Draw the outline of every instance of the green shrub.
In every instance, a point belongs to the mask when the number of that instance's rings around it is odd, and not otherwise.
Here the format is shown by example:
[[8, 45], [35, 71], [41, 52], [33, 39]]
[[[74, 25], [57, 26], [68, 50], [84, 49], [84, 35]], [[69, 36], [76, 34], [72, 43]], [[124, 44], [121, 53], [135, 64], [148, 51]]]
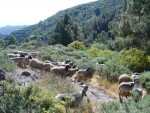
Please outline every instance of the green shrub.
[[103, 64], [108, 60], [107, 58], [103, 57], [96, 57], [92, 59], [92, 62], [96, 64], [96, 63]]
[[143, 70], [148, 68], [148, 64], [149, 62], [147, 56], [146, 56], [144, 51], [136, 49], [137, 48], [132, 48], [128, 50], [122, 50], [120, 53], [120, 58], [119, 63], [125, 66], [126, 66], [133, 71], [138, 71], [136, 72], [142, 71], [143, 71]]
[[136, 102], [132, 100], [124, 100], [124, 101], [123, 103], [115, 102], [101, 104], [99, 108], [99, 113], [149, 113], [150, 111], [150, 106], [149, 108], [150, 104], [150, 97], [148, 94], [148, 96], [144, 98], [144, 99], [138, 102]]
[[0, 55], [0, 68], [2, 68], [6, 71], [9, 72], [13, 71], [17, 69], [17, 67], [16, 63], [15, 63], [12, 61], [8, 59], [7, 60], [7, 56], [6, 52], [1, 52]]
[[71, 43], [67, 46], [69, 47], [76, 48], [74, 49], [80, 50], [84, 50], [85, 48], [85, 44], [84, 46], [83, 42], [75, 41]]
[[4, 90], [5, 91], [3, 96], [0, 96], [0, 112], [5, 113], [11, 112], [15, 113], [28, 112], [32, 113], [33, 112], [38, 113], [42, 113], [46, 112], [51, 113], [55, 113], [57, 110], [57, 113], [66, 113], [66, 108], [62, 105], [54, 98], [53, 97], [49, 91], [45, 89], [34, 85], [30, 85], [24, 88], [22, 87], [20, 87], [14, 84], [10, 84], [6, 82], [0, 82], [0, 86], [3, 86]]
[[130, 71], [125, 67], [121, 65], [118, 65], [115, 61], [109, 60], [111, 61], [107, 61], [104, 65], [97, 65], [96, 68], [96, 74], [102, 77], [103, 78], [107, 79], [109, 82], [117, 82], [118, 81], [118, 77], [122, 74], [126, 73], [130, 73]]
[[150, 71], [145, 72], [141, 73], [140, 77], [140, 81], [142, 85], [148, 92], [149, 94], [150, 92]]
[[100, 51], [98, 48], [91, 48], [87, 50], [87, 53], [92, 57], [97, 57]]
[[15, 45], [9, 45], [8, 47], [11, 49], [16, 49], [18, 47]]
[[110, 50], [100, 50], [100, 52], [99, 52], [98, 56], [107, 58], [111, 58], [116, 57], [117, 54], [118, 56], [118, 53]]
[[107, 50], [108, 48], [105, 44], [97, 43], [94, 44], [93, 45], [92, 43], [91, 48], [96, 48], [100, 50]]

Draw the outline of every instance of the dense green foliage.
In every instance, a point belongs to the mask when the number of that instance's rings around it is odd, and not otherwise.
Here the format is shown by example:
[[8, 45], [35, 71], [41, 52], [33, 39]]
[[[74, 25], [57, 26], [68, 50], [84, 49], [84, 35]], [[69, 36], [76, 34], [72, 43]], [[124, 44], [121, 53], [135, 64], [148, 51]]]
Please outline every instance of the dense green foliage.
[[107, 104], [107, 103], [100, 105], [99, 112], [100, 113], [149, 113], [150, 111], [150, 107], [149, 109], [150, 103], [150, 96], [146, 96], [144, 99], [138, 102], [136, 102], [132, 100], [126, 101], [120, 104], [121, 103], [116, 102]]
[[142, 85], [148, 92], [149, 94], [150, 92], [150, 72], [148, 70], [147, 72], [143, 72], [140, 76], [140, 81]]
[[42, 113], [46, 112], [50, 113], [54, 112], [61, 113], [66, 113], [66, 108], [57, 101], [56, 100], [56, 99], [52, 97], [51, 93], [47, 90], [34, 85], [31, 85], [27, 87], [23, 88], [18, 86], [14, 84], [10, 84], [6, 82], [0, 82], [0, 86], [2, 86], [3, 87], [5, 92], [3, 96], [0, 96], [0, 102], [1, 100], [0, 107], [0, 112], [12, 112], [16, 113], [25, 112], [34, 112], [39, 113], [44, 112]]
[[134, 71], [143, 71], [144, 69], [148, 69], [148, 65], [149, 63], [148, 58], [145, 54], [144, 51], [133, 48], [132, 49], [126, 50], [122, 50], [120, 53], [120, 57], [119, 61], [121, 65], [122, 64], [129, 68], [130, 69]]
[[[19, 42], [24, 40], [25, 38], [34, 39], [40, 38], [41, 39], [46, 42], [50, 44], [61, 44], [66, 45], [74, 40], [78, 39], [79, 40], [88, 44], [94, 42], [92, 41], [96, 39], [99, 41], [108, 41], [104, 39], [105, 37], [109, 38], [109, 33], [107, 33], [108, 29], [108, 23], [114, 18], [115, 14], [121, 7], [121, 5], [122, 1], [115, 0], [109, 1], [111, 0], [101, 0], [94, 2], [83, 5], [81, 5], [68, 9], [59, 12], [55, 15], [43, 21], [42, 21], [35, 25], [30, 26], [14, 32], [12, 33], [13, 35]], [[104, 36], [102, 35], [105, 34]]]
[[57, 14], [47, 19], [36, 24], [14, 32], [12, 34], [19, 42], [27, 40], [41, 40], [49, 44], [61, 44], [66, 46], [76, 40], [84, 42], [85, 46], [89, 47], [92, 43], [96, 42], [104, 44], [112, 50], [117, 50], [119, 51], [125, 48], [128, 49], [132, 47], [141, 48], [139, 49], [145, 50], [148, 55], [150, 48], [150, 43], [149, 39], [150, 33], [149, 28], [150, 30], [149, 11], [149, 2], [146, 0], [133, 0], [129, 1], [125, 0], [126, 1], [120, 0], [122, 1], [114, 0], [100, 0], [98, 1], [78, 6], [58, 12]]
[[76, 48], [74, 49], [80, 50], [84, 50], [85, 48], [84, 44], [82, 43], [84, 42], [75, 41], [71, 43], [67, 46], [69, 47]]

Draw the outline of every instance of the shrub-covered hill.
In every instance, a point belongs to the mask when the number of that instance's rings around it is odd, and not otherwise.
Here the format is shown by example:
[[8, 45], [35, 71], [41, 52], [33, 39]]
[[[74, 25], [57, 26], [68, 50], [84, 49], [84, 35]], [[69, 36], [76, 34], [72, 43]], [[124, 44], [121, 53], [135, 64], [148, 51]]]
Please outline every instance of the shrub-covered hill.
[[[51, 37], [57, 24], [60, 19], [62, 19], [65, 14], [66, 14], [70, 15], [73, 22], [80, 30], [78, 30], [78, 35], [80, 35], [80, 38], [86, 38], [93, 34], [97, 32], [97, 34], [101, 32], [102, 30], [107, 31], [108, 31], [108, 22], [112, 20], [113, 19], [115, 14], [119, 9], [121, 7], [122, 1], [118, 0], [98, 0], [98, 1], [85, 4], [73, 7], [59, 12], [43, 21], [41, 21], [37, 24], [30, 26], [14, 32], [12, 33], [15, 38], [19, 41], [23, 41], [25, 38], [36, 39], [38, 38], [43, 39], [43, 40]], [[93, 31], [93, 33], [89, 33], [91, 32], [92, 29]], [[96, 30], [93, 30], [94, 29]]]

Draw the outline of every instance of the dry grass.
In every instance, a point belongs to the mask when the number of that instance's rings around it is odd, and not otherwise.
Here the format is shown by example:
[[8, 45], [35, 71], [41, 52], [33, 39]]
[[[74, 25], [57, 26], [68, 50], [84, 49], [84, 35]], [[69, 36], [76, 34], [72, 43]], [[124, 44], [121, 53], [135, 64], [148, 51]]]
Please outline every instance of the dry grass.
[[64, 79], [61, 78], [57, 76], [52, 75], [51, 73], [45, 72], [44, 71], [42, 79], [38, 81], [38, 84], [43, 87], [45, 87], [49, 90], [52, 90], [54, 95], [57, 95], [59, 93], [71, 93], [76, 91], [72, 85]]
[[91, 86], [92, 84], [92, 86], [101, 90], [102, 90], [111, 97], [114, 98], [118, 99], [118, 83], [111, 83], [106, 80], [101, 78], [102, 77], [96, 76], [95, 76], [91, 79], [90, 84]]

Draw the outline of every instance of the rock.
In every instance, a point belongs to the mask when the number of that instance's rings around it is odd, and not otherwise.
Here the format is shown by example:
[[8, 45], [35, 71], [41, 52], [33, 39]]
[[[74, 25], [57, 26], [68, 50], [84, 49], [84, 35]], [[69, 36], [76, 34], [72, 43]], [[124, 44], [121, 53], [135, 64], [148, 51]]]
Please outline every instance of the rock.
[[27, 71], [23, 71], [21, 74], [21, 76], [30, 76], [31, 74], [31, 73]]

